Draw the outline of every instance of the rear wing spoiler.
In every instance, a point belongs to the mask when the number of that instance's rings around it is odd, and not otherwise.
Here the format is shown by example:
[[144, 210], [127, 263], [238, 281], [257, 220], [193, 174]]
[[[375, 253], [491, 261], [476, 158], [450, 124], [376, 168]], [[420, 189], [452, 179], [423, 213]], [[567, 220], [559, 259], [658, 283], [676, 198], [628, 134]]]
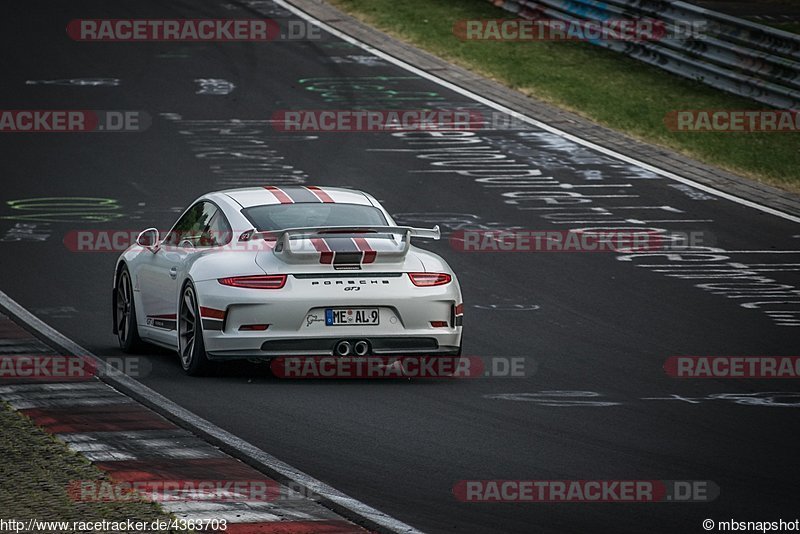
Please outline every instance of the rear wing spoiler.
[[417, 228], [406, 226], [337, 226], [315, 227], [292, 228], [275, 231], [260, 232], [252, 234], [252, 239], [274, 239], [280, 244], [291, 238], [303, 238], [324, 237], [328, 235], [354, 235], [363, 237], [363, 234], [401, 234], [409, 237], [438, 240], [442, 237], [440, 229], [438, 225], [431, 228]]
[[[275, 239], [274, 253], [296, 258], [298, 260], [309, 255], [310, 250], [294, 250], [291, 245], [292, 239], [307, 239], [311, 240], [327, 238], [366, 237], [375, 237], [388, 234], [401, 236], [399, 242], [403, 246], [395, 251], [382, 251], [377, 254], [383, 257], [404, 257], [409, 250], [411, 238], [417, 238], [438, 240], [442, 237], [438, 225], [430, 229], [405, 226], [337, 226], [292, 228], [269, 232], [262, 232], [253, 234], [252, 239]], [[364, 262], [364, 256], [362, 252], [361, 257]]]

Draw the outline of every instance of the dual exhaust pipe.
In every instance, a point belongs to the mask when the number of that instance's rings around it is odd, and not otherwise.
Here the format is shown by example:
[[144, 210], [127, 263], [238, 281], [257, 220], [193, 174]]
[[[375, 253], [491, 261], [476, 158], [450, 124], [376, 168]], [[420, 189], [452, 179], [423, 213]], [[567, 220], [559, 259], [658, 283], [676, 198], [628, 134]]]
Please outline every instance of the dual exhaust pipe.
[[352, 344], [348, 341], [342, 340], [335, 345], [334, 351], [337, 356], [347, 356], [353, 354], [357, 356], [364, 356], [368, 353], [370, 348], [369, 343], [365, 340], [359, 340]]

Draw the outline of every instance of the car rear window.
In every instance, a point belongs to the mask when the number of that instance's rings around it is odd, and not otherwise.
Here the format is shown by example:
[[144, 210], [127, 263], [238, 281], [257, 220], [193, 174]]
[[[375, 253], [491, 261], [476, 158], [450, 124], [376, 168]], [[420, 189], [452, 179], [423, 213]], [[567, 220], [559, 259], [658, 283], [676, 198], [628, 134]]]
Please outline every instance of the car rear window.
[[272, 231], [290, 228], [336, 226], [380, 226], [387, 225], [387, 221], [381, 211], [375, 207], [356, 204], [324, 203], [296, 203], [294, 204], [278, 204], [257, 206], [243, 209], [242, 213], [253, 225], [259, 231]]

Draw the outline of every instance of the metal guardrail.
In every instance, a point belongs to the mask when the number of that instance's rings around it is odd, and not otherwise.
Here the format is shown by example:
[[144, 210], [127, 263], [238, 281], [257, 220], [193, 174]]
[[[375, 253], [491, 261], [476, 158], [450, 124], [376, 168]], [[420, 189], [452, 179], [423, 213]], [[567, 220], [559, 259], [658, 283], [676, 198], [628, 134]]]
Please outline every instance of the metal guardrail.
[[776, 108], [800, 110], [800, 36], [706, 9], [683, 1], [666, 0], [488, 0], [496, 5], [527, 19], [551, 19], [570, 22], [591, 20], [599, 22], [617, 19], [646, 19], [663, 21], [668, 31], [686, 27], [699, 21], [705, 23], [702, 39], [667, 39], [643, 41], [611, 40], [595, 40], [591, 42], [676, 74]]

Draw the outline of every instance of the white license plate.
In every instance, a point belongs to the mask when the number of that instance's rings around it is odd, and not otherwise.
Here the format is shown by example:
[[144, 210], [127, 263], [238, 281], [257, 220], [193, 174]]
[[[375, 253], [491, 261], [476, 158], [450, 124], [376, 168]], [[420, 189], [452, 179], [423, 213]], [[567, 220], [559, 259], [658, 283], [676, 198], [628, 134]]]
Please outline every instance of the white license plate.
[[325, 322], [327, 326], [357, 325], [362, 326], [379, 325], [379, 308], [330, 308], [325, 310]]

